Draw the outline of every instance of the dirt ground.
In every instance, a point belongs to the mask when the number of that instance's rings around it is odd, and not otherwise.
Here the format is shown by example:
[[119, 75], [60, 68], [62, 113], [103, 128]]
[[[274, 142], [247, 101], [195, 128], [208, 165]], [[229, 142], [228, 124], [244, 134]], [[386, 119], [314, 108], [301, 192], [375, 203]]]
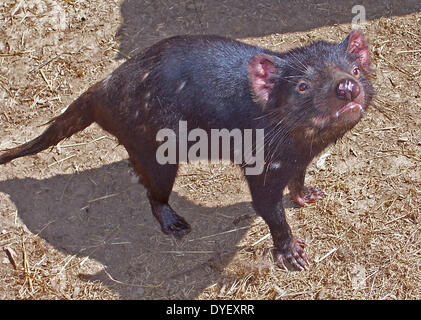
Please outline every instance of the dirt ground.
[[[326, 198], [305, 208], [298, 208], [285, 197], [286, 214], [293, 232], [307, 242], [306, 251], [311, 259], [310, 269], [302, 272], [284, 272], [273, 265], [268, 227], [252, 210], [248, 188], [238, 168], [226, 163], [209, 165], [189, 164], [181, 167], [170, 203], [192, 225], [192, 232], [181, 241], [164, 235], [151, 214], [145, 191], [129, 168], [125, 149], [111, 136], [94, 125], [49, 150], [30, 157], [18, 159], [0, 168], [0, 299], [421, 299], [421, 168], [420, 164], [421, 144], [421, 9], [419, 1], [363, 1], [369, 20], [365, 26], [377, 75], [374, 81], [377, 96], [365, 118], [339, 142], [325, 150], [322, 156], [314, 160], [308, 171], [307, 182], [321, 187], [327, 194]], [[342, 40], [351, 31], [353, 1], [295, 2], [287, 8], [278, 1], [267, 1], [260, 4], [240, 0], [220, 1], [217, 7], [205, 1], [155, 1], [3, 0], [0, 4], [0, 150], [10, 148], [33, 138], [45, 129], [40, 126], [57, 114], [92, 84], [100, 80], [139, 50], [167, 36], [185, 33], [214, 33], [231, 36], [246, 42], [276, 50], [284, 50], [320, 39], [334, 41]]]

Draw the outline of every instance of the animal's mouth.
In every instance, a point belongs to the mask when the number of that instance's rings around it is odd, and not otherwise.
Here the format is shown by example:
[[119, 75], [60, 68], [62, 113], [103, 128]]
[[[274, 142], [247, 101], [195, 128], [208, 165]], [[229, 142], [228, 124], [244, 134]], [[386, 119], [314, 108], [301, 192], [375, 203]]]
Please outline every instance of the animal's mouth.
[[352, 110], [356, 111], [357, 110], [361, 113], [365, 112], [364, 111], [364, 109], [361, 104], [358, 103], [354, 101], [352, 101], [347, 104], [339, 109], [335, 114], [336, 118], [338, 118], [344, 113], [348, 112]]
[[351, 101], [345, 105], [335, 112], [312, 118], [312, 121], [314, 125], [320, 128], [324, 128], [330, 121], [335, 121], [339, 120], [347, 122], [350, 121], [350, 122], [357, 121], [363, 116], [365, 112], [365, 108], [359, 102]]

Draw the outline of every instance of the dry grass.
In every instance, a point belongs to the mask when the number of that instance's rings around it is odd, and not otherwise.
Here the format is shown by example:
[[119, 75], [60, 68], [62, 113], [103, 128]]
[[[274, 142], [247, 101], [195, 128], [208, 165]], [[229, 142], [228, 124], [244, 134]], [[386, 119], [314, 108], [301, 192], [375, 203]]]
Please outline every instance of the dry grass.
[[[272, 245], [267, 226], [252, 210], [247, 186], [238, 169], [230, 164], [212, 165], [195, 164], [181, 167], [171, 205], [193, 225], [193, 232], [180, 242], [162, 234], [151, 216], [143, 188], [137, 184], [125, 161], [126, 152], [109, 136], [94, 125], [49, 151], [0, 167], [0, 299], [7, 299], [298, 299], [421, 299], [421, 240], [420, 236], [421, 180], [421, 119], [421, 53], [420, 12], [401, 17], [381, 18], [369, 22], [366, 28], [377, 73], [374, 85], [378, 93], [372, 108], [363, 121], [342, 140], [325, 151], [325, 163], [313, 163], [308, 172], [308, 182], [322, 188], [328, 195], [324, 200], [305, 208], [296, 208], [286, 199], [287, 217], [294, 232], [307, 241], [306, 250], [312, 260], [310, 271], [284, 272], [273, 265], [270, 249]], [[114, 59], [119, 48], [115, 35], [119, 25], [119, 5], [98, 1], [95, 7], [80, 1], [25, 1], [5, 0], [0, 6], [0, 150], [26, 141], [43, 130], [40, 126], [61, 110], [91, 84], [103, 77], [122, 62]], [[338, 41], [350, 31], [350, 25], [337, 25], [309, 31], [244, 39], [244, 41], [277, 50], [283, 50], [319, 39]]]

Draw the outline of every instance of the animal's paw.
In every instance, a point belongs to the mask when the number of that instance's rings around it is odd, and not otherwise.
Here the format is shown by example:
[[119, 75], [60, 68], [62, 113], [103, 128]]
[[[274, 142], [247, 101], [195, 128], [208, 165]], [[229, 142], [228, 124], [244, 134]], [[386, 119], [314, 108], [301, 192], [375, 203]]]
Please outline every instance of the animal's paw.
[[309, 262], [308, 258], [304, 250], [305, 243], [303, 240], [293, 237], [291, 241], [281, 249], [276, 249], [274, 255], [275, 259], [275, 263], [284, 270], [288, 270], [287, 265], [291, 265], [294, 270], [299, 270], [301, 271], [308, 268]]
[[325, 194], [322, 190], [317, 187], [313, 187], [304, 185], [302, 189], [299, 191], [290, 190], [291, 192], [291, 199], [295, 202], [302, 207], [303, 207], [308, 203], [312, 203], [317, 201], [321, 199], [325, 196]]
[[171, 234], [175, 237], [179, 239], [190, 232], [191, 228], [184, 218], [178, 215], [174, 212], [173, 213], [170, 218], [167, 218], [162, 226], [162, 231], [166, 234]]

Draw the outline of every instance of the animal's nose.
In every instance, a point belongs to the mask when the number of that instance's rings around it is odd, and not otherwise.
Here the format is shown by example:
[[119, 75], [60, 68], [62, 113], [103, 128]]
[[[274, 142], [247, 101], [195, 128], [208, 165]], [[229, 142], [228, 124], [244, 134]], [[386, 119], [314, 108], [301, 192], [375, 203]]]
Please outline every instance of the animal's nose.
[[353, 101], [360, 93], [360, 88], [358, 84], [358, 83], [351, 79], [342, 79], [338, 84], [336, 88], [336, 95], [339, 99], [344, 100]]

